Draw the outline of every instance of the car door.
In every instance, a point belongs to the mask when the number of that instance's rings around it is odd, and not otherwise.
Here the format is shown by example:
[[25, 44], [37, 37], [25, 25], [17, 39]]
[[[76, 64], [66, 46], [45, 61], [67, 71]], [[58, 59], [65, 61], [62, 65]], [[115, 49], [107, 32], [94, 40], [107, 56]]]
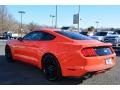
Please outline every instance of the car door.
[[40, 62], [40, 58], [41, 58], [45, 49], [47, 48], [48, 44], [50, 41], [51, 40], [55, 38], [55, 36], [50, 34], [46, 32], [40, 31], [34, 31], [29, 34], [25, 36], [21, 42], [21, 47], [22, 47], [20, 51], [21, 51], [20, 54], [22, 55], [20, 55], [22, 59], [22, 61], [33, 64], [35, 64], [35, 65], [39, 63]]
[[50, 34], [46, 32], [40, 31], [34, 31], [32, 34], [31, 39], [29, 40], [25, 40], [27, 39], [23, 38], [24, 42], [24, 45], [26, 48], [24, 52], [25, 52], [25, 57], [27, 62], [30, 63], [34, 64], [39, 66], [40, 62], [40, 60], [42, 56], [44, 53], [44, 51], [48, 50], [47, 46], [48, 48], [48, 44], [49, 46], [51, 41], [52, 40], [56, 37], [55, 36]]
[[15, 59], [20, 60], [24, 60], [25, 58], [25, 53], [26, 55], [25, 50], [26, 48], [24, 44], [26, 42], [24, 41], [31, 40], [32, 36], [32, 33], [34, 32], [31, 32], [27, 34], [27, 36], [26, 34], [24, 38], [27, 40], [16, 40], [16, 43], [14, 45], [14, 55]]
[[42, 37], [41, 32], [37, 31], [35, 31], [30, 34], [30, 38], [29, 38], [25, 36], [23, 39], [23, 44], [25, 48], [23, 51], [24, 53], [23, 57], [25, 62], [27, 62], [33, 64], [37, 64], [38, 59], [39, 45], [40, 44], [39, 41], [41, 37]]
[[14, 52], [15, 54], [14, 55], [16, 59], [26, 62], [34, 64], [36, 63], [36, 58], [37, 50], [38, 46], [37, 43], [39, 39], [37, 41], [38, 32], [34, 32], [36, 31], [32, 32], [31, 32], [23, 37], [23, 40], [21, 41], [18, 40], [17, 43], [14, 48]]

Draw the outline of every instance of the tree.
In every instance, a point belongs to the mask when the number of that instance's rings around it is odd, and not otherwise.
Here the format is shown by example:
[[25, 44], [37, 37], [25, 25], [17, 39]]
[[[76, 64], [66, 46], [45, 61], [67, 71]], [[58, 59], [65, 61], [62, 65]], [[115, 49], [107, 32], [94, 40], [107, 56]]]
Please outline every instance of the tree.
[[18, 32], [19, 24], [13, 17], [10, 13], [8, 13], [7, 7], [3, 5], [0, 5], [0, 33], [6, 32], [7, 31]]
[[34, 31], [33, 30], [40, 27], [39, 25], [32, 22], [27, 25], [28, 26], [28, 30], [30, 31]]
[[5, 23], [7, 16], [7, 10], [6, 6], [2, 5], [0, 5], [0, 32], [4, 32], [5, 28]]

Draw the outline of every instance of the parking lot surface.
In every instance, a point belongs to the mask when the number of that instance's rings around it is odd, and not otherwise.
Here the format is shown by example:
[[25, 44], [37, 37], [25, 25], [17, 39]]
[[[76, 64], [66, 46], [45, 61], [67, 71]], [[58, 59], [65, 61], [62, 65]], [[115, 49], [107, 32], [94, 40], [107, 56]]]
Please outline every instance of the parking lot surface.
[[120, 85], [120, 54], [119, 54], [120, 52], [116, 52], [117, 56], [117, 61], [116, 66], [109, 71], [105, 73], [100, 74], [92, 77], [85, 80], [84, 80], [80, 78], [75, 78], [71, 77], [63, 78], [64, 79], [58, 82], [53, 82], [47, 81], [42, 73], [39, 69], [34, 67], [34, 66], [20, 62], [8, 63], [5, 58], [5, 55], [4, 50], [6, 41], [4, 40], [0, 40], [0, 84], [2, 85], [6, 84], [4, 85], [14, 85], [12, 84], [17, 85], [15, 84], [20, 85], [18, 84], [23, 85], [29, 84], [30, 86], [31, 84], [38, 85], [79, 85], [77, 84], [82, 85]]

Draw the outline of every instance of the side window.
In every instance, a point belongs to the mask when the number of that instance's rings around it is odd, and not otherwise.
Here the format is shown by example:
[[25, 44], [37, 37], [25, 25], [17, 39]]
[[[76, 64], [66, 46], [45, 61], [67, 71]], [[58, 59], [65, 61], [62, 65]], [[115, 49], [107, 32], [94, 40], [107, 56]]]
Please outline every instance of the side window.
[[33, 35], [32, 40], [40, 40], [43, 36], [41, 32], [35, 32]]
[[35, 32], [31, 32], [25, 36], [24, 37], [23, 39], [26, 40], [42, 40], [40, 41], [46, 40], [44, 41], [48, 40], [52, 40], [56, 37], [48, 33], [40, 31], [33, 31]]
[[40, 40], [52, 40], [56, 37], [55, 36], [45, 32], [42, 32], [43, 36]]
[[22, 38], [25, 40], [31, 40], [32, 36], [32, 34], [35, 32], [31, 32], [29, 33]]
[[26, 35], [26, 37], [25, 35], [23, 39], [26, 40], [41, 40], [39, 39], [43, 36], [42, 35], [40, 32], [36, 31], [35, 31], [33, 32], [32, 32]]

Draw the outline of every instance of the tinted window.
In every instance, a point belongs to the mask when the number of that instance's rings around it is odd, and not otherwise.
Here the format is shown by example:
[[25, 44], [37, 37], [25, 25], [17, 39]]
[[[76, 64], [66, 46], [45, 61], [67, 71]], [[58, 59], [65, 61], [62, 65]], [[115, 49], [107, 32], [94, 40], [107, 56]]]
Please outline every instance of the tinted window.
[[55, 31], [58, 33], [67, 37], [72, 38], [70, 39], [81, 40], [92, 40], [92, 38], [82, 35], [78, 33], [67, 31]]
[[56, 37], [48, 33], [44, 32], [42, 32], [43, 36], [41, 39], [42, 40], [52, 40]]
[[40, 31], [35, 31], [33, 32], [32, 32], [26, 35], [23, 39], [26, 40], [51, 40], [55, 38], [56, 37], [48, 33]]
[[107, 32], [99, 32], [95, 33], [95, 36], [106, 36], [107, 34]]
[[35, 32], [32, 36], [32, 40], [40, 40], [43, 36], [41, 32]]
[[31, 32], [29, 33], [22, 38], [25, 40], [32, 40], [33, 36], [34, 36], [34, 32]]

